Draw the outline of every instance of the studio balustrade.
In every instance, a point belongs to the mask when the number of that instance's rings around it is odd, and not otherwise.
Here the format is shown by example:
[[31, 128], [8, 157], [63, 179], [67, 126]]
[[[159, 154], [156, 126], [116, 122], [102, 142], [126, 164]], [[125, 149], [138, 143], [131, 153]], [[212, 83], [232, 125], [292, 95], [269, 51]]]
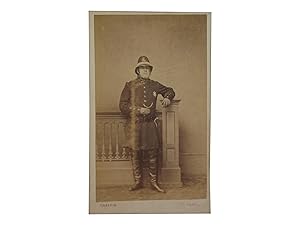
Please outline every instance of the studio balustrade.
[[[101, 173], [101, 168], [105, 168], [105, 173], [109, 173], [110, 168], [115, 171], [118, 165], [123, 165], [119, 167], [120, 170], [125, 169], [123, 163], [130, 160], [128, 152], [124, 147], [125, 139], [125, 129], [126, 117], [119, 112], [98, 112], [96, 115], [96, 158], [100, 173]], [[179, 164], [179, 120], [178, 109], [180, 100], [173, 100], [170, 106], [163, 108], [161, 112], [158, 112], [159, 121], [158, 126], [161, 138], [162, 146], [161, 179], [161, 183], [176, 185], [181, 185], [181, 176]], [[109, 179], [105, 179], [106, 180], [109, 184]], [[130, 165], [129, 163], [125, 165]]]

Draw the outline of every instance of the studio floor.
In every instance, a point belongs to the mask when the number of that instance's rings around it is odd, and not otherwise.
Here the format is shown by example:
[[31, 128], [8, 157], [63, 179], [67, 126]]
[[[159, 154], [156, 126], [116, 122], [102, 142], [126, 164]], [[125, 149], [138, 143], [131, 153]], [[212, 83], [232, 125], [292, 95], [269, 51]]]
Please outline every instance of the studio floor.
[[195, 199], [203, 199], [207, 198], [207, 178], [204, 176], [194, 178], [182, 178], [183, 186], [181, 187], [165, 187], [166, 193], [159, 193], [151, 189], [149, 185], [145, 185], [145, 187], [139, 190], [133, 191], [128, 191], [129, 185], [118, 186], [114, 186], [98, 187], [96, 194], [96, 202], [111, 201], [117, 201], [140, 200], [172, 200]]

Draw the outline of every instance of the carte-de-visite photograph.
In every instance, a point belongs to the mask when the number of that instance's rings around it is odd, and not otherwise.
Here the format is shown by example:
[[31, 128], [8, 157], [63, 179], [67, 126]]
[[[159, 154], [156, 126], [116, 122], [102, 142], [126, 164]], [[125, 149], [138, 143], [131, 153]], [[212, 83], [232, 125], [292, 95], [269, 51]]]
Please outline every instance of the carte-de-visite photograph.
[[211, 13], [173, 13], [151, 12], [89, 12], [90, 62], [90, 116], [89, 213], [210, 213], [209, 165], [210, 135], [210, 47]]

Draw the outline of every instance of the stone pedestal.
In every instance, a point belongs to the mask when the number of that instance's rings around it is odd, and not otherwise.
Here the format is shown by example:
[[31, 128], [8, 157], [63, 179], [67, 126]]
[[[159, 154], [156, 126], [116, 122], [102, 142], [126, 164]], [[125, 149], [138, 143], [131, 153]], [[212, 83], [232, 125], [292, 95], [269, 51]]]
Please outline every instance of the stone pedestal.
[[178, 109], [180, 100], [173, 100], [169, 107], [163, 108], [162, 113], [162, 159], [161, 176], [160, 183], [164, 185], [169, 185], [178, 187], [182, 186], [181, 177], [181, 170], [179, 166], [179, 120]]

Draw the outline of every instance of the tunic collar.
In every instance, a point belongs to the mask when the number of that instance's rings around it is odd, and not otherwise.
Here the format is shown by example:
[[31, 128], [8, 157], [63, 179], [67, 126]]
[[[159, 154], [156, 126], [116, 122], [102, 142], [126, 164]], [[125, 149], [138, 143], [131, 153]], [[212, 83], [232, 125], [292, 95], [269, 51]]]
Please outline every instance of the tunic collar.
[[151, 80], [148, 78], [143, 78], [139, 77], [135, 80], [139, 83], [140, 83], [144, 84], [149, 82]]

